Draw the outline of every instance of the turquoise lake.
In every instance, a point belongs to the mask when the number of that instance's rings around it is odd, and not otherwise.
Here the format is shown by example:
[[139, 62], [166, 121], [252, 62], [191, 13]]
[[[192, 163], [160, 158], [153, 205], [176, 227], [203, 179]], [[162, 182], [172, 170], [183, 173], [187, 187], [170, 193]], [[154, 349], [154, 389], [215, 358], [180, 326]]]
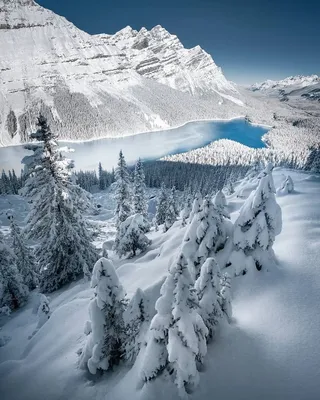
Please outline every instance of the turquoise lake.
[[[122, 150], [129, 165], [134, 163], [139, 157], [143, 160], [156, 160], [164, 156], [184, 152], [205, 146], [214, 141], [221, 139], [228, 139], [233, 140], [253, 148], [261, 148], [266, 146], [261, 139], [268, 129], [258, 125], [252, 125], [248, 123], [243, 119], [236, 119], [227, 121], [203, 121], [191, 122], [180, 127], [161, 131], [154, 131], [126, 137], [98, 139], [84, 142], [60, 142], [61, 146], [69, 146], [75, 151], [69, 154], [70, 158], [74, 159], [77, 170], [87, 170], [96, 169], [100, 160], [104, 169], [110, 169], [116, 165], [120, 148]], [[22, 168], [21, 160], [28, 152], [21, 145], [0, 148], [0, 169], [8, 170], [13, 168], [18, 171]]]

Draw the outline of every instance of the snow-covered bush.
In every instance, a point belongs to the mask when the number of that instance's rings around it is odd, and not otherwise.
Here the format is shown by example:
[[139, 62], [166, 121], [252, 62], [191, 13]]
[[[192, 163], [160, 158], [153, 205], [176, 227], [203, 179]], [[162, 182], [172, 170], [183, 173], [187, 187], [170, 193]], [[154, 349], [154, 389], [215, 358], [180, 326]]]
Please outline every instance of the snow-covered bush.
[[91, 285], [94, 289], [94, 296], [89, 305], [89, 311], [90, 319], [85, 326], [85, 332], [88, 336], [80, 358], [80, 367], [84, 368], [88, 368], [91, 374], [95, 374], [98, 369], [107, 370], [118, 364], [123, 354], [123, 348], [126, 340], [125, 327], [123, 319], [123, 315], [126, 306], [125, 293], [114, 268], [112, 261], [102, 258], [95, 263], [92, 274]]
[[236, 275], [247, 272], [255, 266], [257, 270], [261, 270], [262, 266], [266, 268], [274, 262], [274, 254], [272, 247], [276, 236], [281, 232], [282, 224], [281, 208], [276, 201], [274, 184], [272, 174], [273, 166], [269, 163], [265, 170], [259, 176], [259, 181], [257, 189], [251, 192], [240, 210], [240, 214], [234, 224], [234, 232], [233, 241], [235, 248], [230, 257], [230, 263], [234, 268]]
[[206, 197], [201, 208], [201, 211], [195, 214], [185, 234], [182, 245], [182, 252], [186, 258], [190, 269], [195, 279], [197, 279], [200, 274], [201, 267], [207, 258], [212, 254], [216, 253], [223, 248], [227, 240], [228, 228], [228, 224], [224, 217], [218, 211], [208, 197]]
[[208, 331], [201, 317], [198, 312], [198, 302], [196, 293], [193, 287], [193, 281], [189, 272], [187, 263], [183, 255], [184, 254], [180, 254], [176, 263], [170, 268], [168, 276], [161, 289], [161, 295], [156, 304], [157, 313], [152, 320], [149, 331], [148, 342], [143, 361], [141, 371], [142, 379], [145, 381], [155, 378], [166, 368], [173, 377], [178, 388], [179, 393], [182, 397], [199, 383], [199, 373], [197, 367], [197, 362], [202, 362], [207, 350], [206, 343], [206, 338]]
[[27, 300], [29, 292], [27, 286], [23, 283], [23, 279], [21, 275], [18, 270], [16, 263], [16, 258], [12, 251], [6, 244], [4, 241], [3, 235], [0, 231], [0, 301], [0, 308], [8, 307], [12, 310], [17, 308], [25, 304]]
[[143, 253], [151, 243], [145, 234], [146, 226], [148, 226], [148, 222], [143, 215], [139, 214], [135, 214], [130, 216], [123, 222], [122, 222], [117, 231], [114, 248], [119, 257], [125, 256], [130, 257], [134, 257], [138, 250]]
[[221, 288], [220, 285], [220, 277], [221, 279], [220, 269], [214, 258], [207, 258], [207, 259], [201, 268], [201, 272], [199, 277], [195, 283], [195, 288], [199, 299], [200, 313], [209, 332], [208, 338], [213, 338], [217, 326], [222, 317], [221, 303], [222, 303], [220, 295]]
[[125, 357], [129, 362], [134, 363], [137, 356], [143, 343], [145, 343], [145, 336], [148, 326], [149, 320], [149, 316], [147, 312], [146, 306], [147, 300], [143, 291], [139, 288], [138, 288], [129, 303], [128, 306], [123, 315], [127, 337], [125, 344], [125, 349], [124, 351]]
[[292, 179], [289, 174], [288, 177], [287, 175], [279, 188], [278, 188], [276, 193], [277, 193], [278, 196], [285, 195], [294, 192], [294, 184]]

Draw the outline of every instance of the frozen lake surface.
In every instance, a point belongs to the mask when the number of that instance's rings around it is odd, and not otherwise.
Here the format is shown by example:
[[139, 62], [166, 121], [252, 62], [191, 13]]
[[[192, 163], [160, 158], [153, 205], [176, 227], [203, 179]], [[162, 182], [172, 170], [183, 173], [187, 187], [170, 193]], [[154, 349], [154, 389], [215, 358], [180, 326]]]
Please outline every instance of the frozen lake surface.
[[[260, 138], [269, 130], [265, 127], [249, 124], [243, 119], [236, 119], [227, 121], [200, 121], [187, 123], [186, 125], [177, 128], [161, 131], [156, 131], [118, 138], [107, 138], [94, 140], [83, 142], [60, 142], [61, 146], [68, 146], [74, 149], [74, 153], [67, 155], [75, 160], [75, 165], [77, 170], [96, 170], [100, 161], [105, 169], [110, 169], [116, 165], [120, 148], [122, 150], [129, 165], [134, 163], [139, 157], [143, 160], [155, 160], [167, 155], [175, 154], [184, 152], [205, 146], [216, 140], [223, 139], [228, 139], [236, 141], [253, 148], [261, 148], [265, 146]], [[18, 171], [22, 168], [21, 159], [30, 152], [26, 150], [22, 146], [15, 146], [0, 148], [0, 169], [14, 169]]]

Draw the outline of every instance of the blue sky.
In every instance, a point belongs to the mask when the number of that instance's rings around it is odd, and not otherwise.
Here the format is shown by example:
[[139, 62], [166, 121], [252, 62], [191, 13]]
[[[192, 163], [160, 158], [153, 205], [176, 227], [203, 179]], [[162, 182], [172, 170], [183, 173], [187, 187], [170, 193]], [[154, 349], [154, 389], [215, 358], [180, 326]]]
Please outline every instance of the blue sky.
[[319, 26], [320, 10], [320, 1], [299, 0], [196, 0], [62, 0], [35, 0], [40, 4], [65, 17], [81, 29], [91, 33], [114, 33], [128, 25], [138, 30], [143, 26], [149, 29], [158, 24], [177, 35], [186, 48], [199, 45], [211, 54], [216, 63], [221, 66], [227, 78], [238, 83], [247, 84], [268, 79], [280, 79], [290, 75], [320, 74], [320, 30]]

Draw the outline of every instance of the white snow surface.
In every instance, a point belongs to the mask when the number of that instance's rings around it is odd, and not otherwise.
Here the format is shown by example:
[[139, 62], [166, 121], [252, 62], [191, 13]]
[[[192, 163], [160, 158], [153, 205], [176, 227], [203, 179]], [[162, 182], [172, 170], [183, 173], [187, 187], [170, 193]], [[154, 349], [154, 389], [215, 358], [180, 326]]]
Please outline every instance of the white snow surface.
[[[290, 175], [294, 183], [295, 192], [277, 197], [283, 216], [283, 226], [281, 234], [276, 237], [274, 248], [278, 263], [276, 267], [232, 279], [233, 321], [230, 325], [222, 326], [214, 341], [208, 345], [208, 350], [200, 376], [200, 385], [189, 397], [193, 400], [215, 399], [236, 400], [317, 400], [320, 393], [320, 343], [319, 339], [320, 323], [319, 305], [320, 301], [320, 272], [319, 268], [320, 246], [320, 176], [277, 168], [273, 171], [276, 188], [283, 182], [283, 175]], [[80, 281], [50, 295], [51, 317], [32, 338], [28, 339], [37, 326], [37, 315], [32, 312], [38, 297], [33, 293], [27, 306], [7, 317], [1, 317], [0, 337], [12, 337], [0, 350], [0, 386], [1, 400], [107, 400], [172, 400], [177, 399], [177, 390], [173, 383], [162, 377], [141, 387], [139, 383], [139, 374], [144, 348], [132, 368], [122, 365], [102, 376], [92, 376], [78, 367], [78, 351], [85, 343], [84, 327], [88, 317], [88, 306], [94, 292], [88, 284]], [[113, 260], [121, 283], [130, 298], [139, 286], [148, 298], [151, 318], [154, 314], [154, 304], [160, 293], [160, 287], [169, 267], [176, 259], [186, 228], [181, 227], [180, 219], [165, 233], [153, 231], [147, 235], [153, 242], [145, 253], [130, 260], [118, 260], [111, 251], [109, 255]], [[16, 221], [23, 221], [24, 209], [22, 200], [16, 196], [10, 196], [10, 204], [2, 195], [0, 217], [1, 224], [5, 224], [5, 210], [16, 203], [21, 216]], [[236, 219], [243, 200], [233, 195], [227, 198], [232, 222]]]

